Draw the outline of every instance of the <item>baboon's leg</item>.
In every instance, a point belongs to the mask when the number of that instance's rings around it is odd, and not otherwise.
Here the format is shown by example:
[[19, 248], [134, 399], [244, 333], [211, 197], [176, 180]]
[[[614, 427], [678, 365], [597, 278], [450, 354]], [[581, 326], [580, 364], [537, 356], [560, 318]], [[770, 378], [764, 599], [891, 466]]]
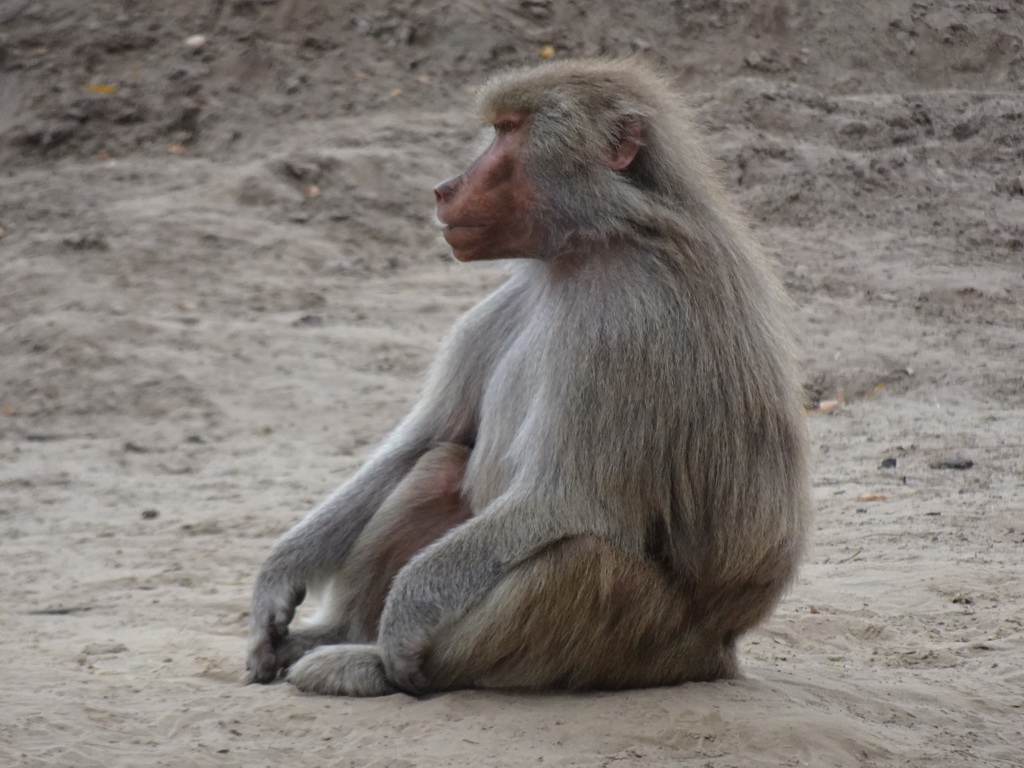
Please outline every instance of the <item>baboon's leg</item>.
[[[425, 692], [458, 688], [611, 689], [648, 686], [736, 676], [738, 669], [732, 640], [703, 628], [706, 623], [691, 616], [688, 597], [652, 563], [625, 555], [595, 535], [563, 539], [517, 567], [468, 613], [436, 635], [424, 661]], [[329, 645], [309, 653], [289, 672], [288, 679], [303, 691], [340, 695], [382, 695], [396, 690], [386, 676], [379, 645]]]
[[287, 680], [304, 692], [331, 695], [370, 696], [380, 696], [398, 692], [386, 677], [378, 646], [370, 644], [339, 644], [320, 647], [305, 655], [286, 672]]
[[485, 599], [438, 637], [425, 660], [425, 675], [433, 689], [469, 687], [508, 688], [618, 689], [736, 676], [738, 670], [733, 643], [701, 629], [704, 623], [691, 615], [689, 598], [654, 563], [626, 555], [595, 535], [562, 540], [517, 567]]

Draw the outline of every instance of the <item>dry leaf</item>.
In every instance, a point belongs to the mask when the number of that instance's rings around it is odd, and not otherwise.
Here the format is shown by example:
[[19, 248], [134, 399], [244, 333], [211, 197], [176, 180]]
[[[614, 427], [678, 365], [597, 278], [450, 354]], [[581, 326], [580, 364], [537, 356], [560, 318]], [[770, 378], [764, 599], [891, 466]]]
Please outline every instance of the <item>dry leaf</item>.
[[171, 143], [167, 148], [167, 153], [174, 155], [181, 155], [185, 154], [187, 150], [185, 146], [179, 143]]
[[540, 59], [552, 59], [555, 55], [555, 50], [554, 46], [550, 45], [546, 45], [541, 48], [539, 54]]
[[876, 493], [867, 493], [862, 495], [857, 498], [858, 501], [877, 501], [884, 500], [888, 498], [886, 494]]
[[13, 416], [18, 414], [18, 410], [15, 408], [7, 406], [8, 407], [3, 407], [0, 411], [5, 415], [9, 416]]
[[90, 92], [108, 95], [115, 93], [117, 89], [116, 85], [106, 84], [90, 84], [85, 87], [86, 90]]
[[394, 98], [402, 94], [402, 89], [400, 88], [395, 88], [389, 94], [390, 98]]

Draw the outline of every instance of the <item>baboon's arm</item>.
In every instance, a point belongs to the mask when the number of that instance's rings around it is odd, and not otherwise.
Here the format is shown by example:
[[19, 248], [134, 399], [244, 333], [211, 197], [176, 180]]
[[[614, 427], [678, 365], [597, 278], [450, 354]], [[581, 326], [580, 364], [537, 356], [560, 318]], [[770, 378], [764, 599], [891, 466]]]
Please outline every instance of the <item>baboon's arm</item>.
[[481, 396], [494, 362], [508, 343], [515, 326], [521, 291], [514, 280], [508, 282], [462, 319], [443, 345], [419, 403], [359, 471], [278, 541], [259, 572], [253, 594], [248, 666], [251, 680], [265, 682], [278, 674], [274, 649], [281, 643], [297, 607], [305, 597], [307, 587], [339, 570], [352, 545], [376, 510], [425, 452], [439, 441], [471, 445], [475, 439]]

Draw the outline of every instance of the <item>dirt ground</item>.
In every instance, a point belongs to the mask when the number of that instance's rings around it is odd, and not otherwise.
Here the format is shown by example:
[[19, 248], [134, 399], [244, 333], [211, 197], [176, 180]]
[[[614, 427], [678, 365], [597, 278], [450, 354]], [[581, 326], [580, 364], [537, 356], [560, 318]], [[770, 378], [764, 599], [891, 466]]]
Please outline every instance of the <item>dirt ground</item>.
[[[414, 0], [183, 0], [173, 3], [0, 0], [0, 627], [0, 764], [7, 766], [737, 766], [1021, 766], [1024, 757], [1024, 2], [705, 0], [678, 2]], [[640, 53], [675, 75], [701, 110], [724, 174], [778, 265], [795, 302], [815, 450], [816, 533], [800, 578], [773, 618], [742, 643], [745, 679], [643, 691], [562, 696], [463, 691], [429, 698], [337, 699], [302, 696], [286, 685], [240, 686], [251, 581], [274, 539], [351, 472], [415, 399], [421, 374], [453, 319], [503, 279], [500, 265], [455, 265], [432, 224], [431, 187], [471, 158], [480, 129], [466, 118], [475, 83], [510, 64], [595, 53]]]

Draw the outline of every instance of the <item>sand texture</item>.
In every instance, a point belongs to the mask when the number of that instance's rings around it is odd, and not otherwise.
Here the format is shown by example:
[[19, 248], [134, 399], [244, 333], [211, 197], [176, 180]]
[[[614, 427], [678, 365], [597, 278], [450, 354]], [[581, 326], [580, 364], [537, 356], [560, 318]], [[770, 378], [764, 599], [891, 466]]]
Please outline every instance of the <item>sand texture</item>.
[[[66, 0], [0, 0], [0, 641], [0, 766], [705, 766], [948, 767], [1024, 764], [1024, 2], [704, 0], [700, 2], [201, 0], [160, 3]], [[549, 44], [556, 56], [639, 52], [676, 75], [702, 114], [724, 174], [779, 268], [794, 301], [814, 449], [815, 528], [802, 574], [772, 620], [742, 641], [743, 680], [617, 693], [538, 695], [475, 691], [356, 700], [303, 696], [287, 685], [240, 686], [252, 579], [274, 540], [352, 471], [415, 400], [423, 371], [453, 320], [503, 279], [500, 265], [454, 264], [434, 227], [431, 187], [471, 159], [481, 132], [468, 116], [473, 85], [508, 64], [534, 62]]]

